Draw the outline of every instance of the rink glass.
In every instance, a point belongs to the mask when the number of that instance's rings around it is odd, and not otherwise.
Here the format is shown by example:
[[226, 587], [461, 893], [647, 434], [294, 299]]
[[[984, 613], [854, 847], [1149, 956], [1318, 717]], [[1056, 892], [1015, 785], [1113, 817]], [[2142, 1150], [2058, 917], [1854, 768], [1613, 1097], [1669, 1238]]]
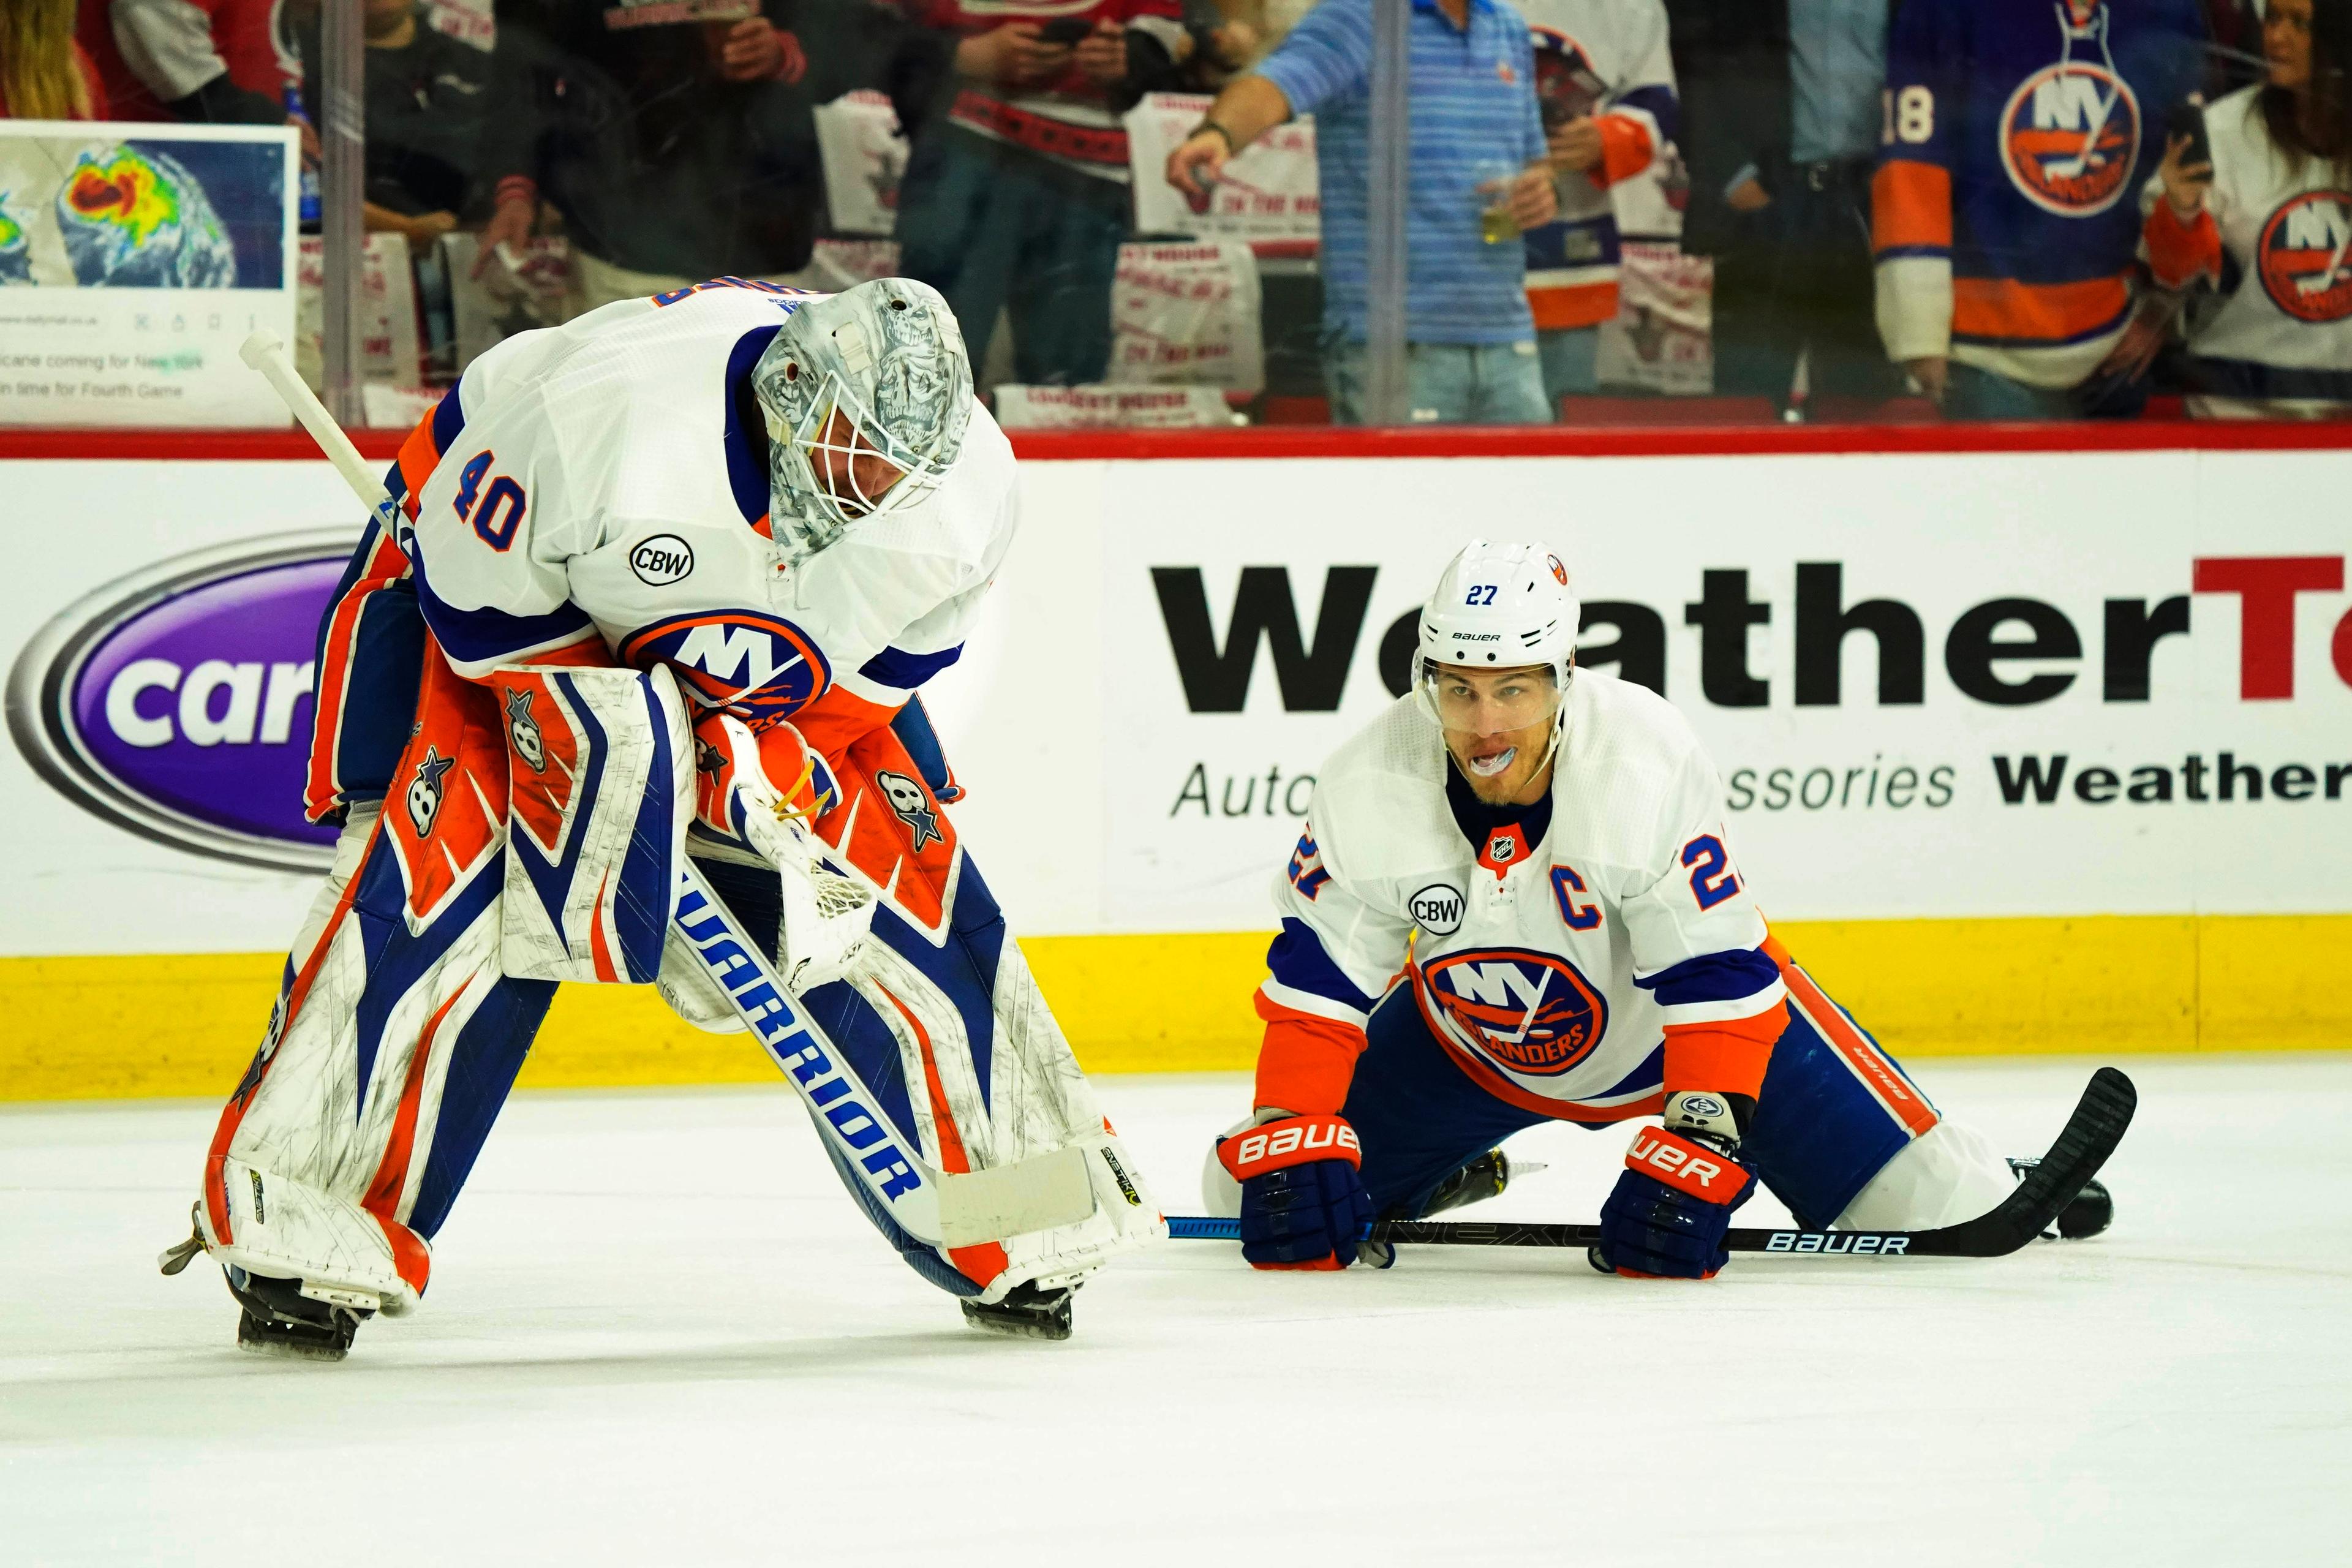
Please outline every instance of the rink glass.
[[[1101, 113], [1099, 168], [1058, 164], [1047, 175], [1007, 161], [1040, 83], [977, 83], [1011, 106], [992, 144], [955, 117], [958, 94], [976, 84], [946, 69], [934, 99], [893, 105], [884, 98], [955, 38], [908, 22], [903, 37], [802, 9], [756, 80], [728, 64], [728, 40], [762, 8], [750, 0], [592, 9], [468, 4], [428, 7], [420, 26], [488, 63], [413, 121], [367, 124], [364, 178], [331, 171], [329, 208], [367, 201], [377, 240], [354, 287], [329, 290], [337, 342], [379, 343], [390, 315], [392, 351], [367, 350], [365, 424], [406, 428], [478, 353], [511, 331], [559, 323], [605, 300], [729, 274], [830, 290], [877, 274], [926, 276], [959, 310], [983, 396], [1003, 384], [1034, 391], [994, 403], [1007, 418], [1194, 425], [1325, 424], [1329, 418], [1322, 257], [1312, 215], [1325, 200], [1306, 122], [1237, 159], [1218, 198], [1157, 202], [1164, 132], [1141, 133], [1121, 156], [1123, 89]], [[1569, 389], [1570, 422], [1716, 426], [1795, 419], [1916, 422], [1928, 414], [1872, 337], [1867, 210], [1814, 220], [1780, 202], [1799, 238], [1763, 256], [1755, 215], [1725, 208], [1735, 169], [1692, 128], [1726, 124], [1786, 61], [1768, 50], [1733, 60], [1678, 7], [1671, 17], [1685, 135], [1610, 191], [1623, 248], [1626, 304], [1598, 326], [1597, 386]], [[1477, 193], [1435, 222], [1477, 224], [1477, 248], [1497, 265], [1523, 240], [1507, 209], [1517, 163], [1498, 146], [1446, 144], [1443, 116], [1373, 117], [1372, 147], [1398, 139], [1404, 179], [1362, 194], [1367, 209], [1405, 212], [1414, 167], [1469, 164]], [[1199, 123], [1202, 102], [1281, 44], [1282, 22], [1219, 7], [1161, 29], [1187, 58], [1162, 78], [1132, 48], [1146, 98], [1130, 122], [1160, 113], [1177, 135]], [[1548, 129], [1587, 110], [1606, 114], [1629, 69], [1612, 36], [1564, 89], [1549, 55], [1538, 58], [1537, 110]], [[2262, 74], [2257, 37], [2200, 47], [2209, 103]], [[1016, 232], [1056, 237], [1024, 257], [1000, 299], [961, 264]], [[536, 181], [532, 232], [482, 235], [505, 177]], [[1878, 90], [1858, 79], [1794, 84], [1833, 131], [1865, 86], [1875, 133]], [[2166, 105], [2149, 103], [2129, 191], [2152, 173]], [[1864, 167], [1878, 149], [1848, 140], [1791, 154]], [[310, 43], [302, 95], [323, 124], [328, 73]], [[517, 138], [488, 132], [544, 121], [528, 168], [506, 168]], [[352, 76], [390, 68], [399, 48], [362, 48], [353, 27]], [[889, 133], [895, 110], [920, 110], [919, 148]], [[2178, 418], [2168, 360], [2146, 382]], [[521, 289], [479, 250], [513, 258], [533, 284]], [[1807, 178], [1795, 164], [1760, 172], [1766, 188]], [[1068, 56], [1047, 93], [1077, 88], [1075, 49]], [[1816, 345], [1803, 379], [1781, 341]], [[1782, 275], [1830, 279], [1814, 291], [1771, 283]], [[1833, 367], [1818, 345], [1862, 336]], [[2057, 406], [2018, 395], [2012, 417]], [[822, 152], [778, 161], [777, 146]]]

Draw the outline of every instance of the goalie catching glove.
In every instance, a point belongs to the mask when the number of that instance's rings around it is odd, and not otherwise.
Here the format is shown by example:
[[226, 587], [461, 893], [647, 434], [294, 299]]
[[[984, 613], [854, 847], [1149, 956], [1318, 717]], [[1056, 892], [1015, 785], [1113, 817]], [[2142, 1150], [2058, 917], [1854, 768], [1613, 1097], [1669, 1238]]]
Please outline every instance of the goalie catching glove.
[[1240, 1223], [1244, 1259], [1255, 1268], [1268, 1269], [1338, 1270], [1357, 1261], [1359, 1235], [1372, 1217], [1372, 1205], [1360, 1176], [1360, 1145], [1353, 1126], [1338, 1115], [1299, 1116], [1269, 1111], [1271, 1119], [1225, 1139], [1217, 1147], [1217, 1159], [1242, 1187]]
[[1754, 1171], [1737, 1152], [1746, 1106], [1746, 1097], [1685, 1092], [1668, 1097], [1665, 1127], [1640, 1131], [1627, 1152], [1625, 1171], [1601, 1210], [1595, 1265], [1622, 1275], [1640, 1278], [1710, 1279], [1729, 1260], [1726, 1238], [1732, 1213], [1754, 1194]]
[[717, 832], [760, 846], [772, 840], [776, 830], [770, 822], [754, 820], [761, 812], [778, 823], [792, 817], [809, 822], [838, 803], [841, 794], [830, 768], [791, 723], [774, 722], [757, 732], [731, 715], [713, 711], [698, 719], [693, 726], [697, 773], [697, 816]]

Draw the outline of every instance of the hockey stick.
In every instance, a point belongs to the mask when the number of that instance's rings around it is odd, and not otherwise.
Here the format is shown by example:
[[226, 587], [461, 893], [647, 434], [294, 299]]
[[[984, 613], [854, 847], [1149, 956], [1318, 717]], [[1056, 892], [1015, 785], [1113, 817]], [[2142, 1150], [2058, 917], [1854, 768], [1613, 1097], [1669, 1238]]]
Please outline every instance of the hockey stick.
[[2348, 227], [2337, 243], [2326, 269], [2296, 280], [2298, 297], [2308, 297], [2325, 292], [2335, 286], [2344, 274], [2347, 249], [2352, 249], [2352, 227]]
[[[1918, 1231], [1814, 1231], [1734, 1227], [1727, 1233], [1726, 1244], [1729, 1251], [1821, 1256], [1993, 1258], [2015, 1252], [2043, 1233], [2112, 1154], [2130, 1123], [2137, 1103], [2136, 1089], [2121, 1070], [2103, 1067], [2095, 1074], [2071, 1118], [2040, 1164], [2028, 1172], [2010, 1198], [1983, 1215], [1956, 1225]], [[1591, 1247], [1599, 1245], [1602, 1232], [1597, 1225], [1402, 1221], [1381, 1221], [1370, 1226], [1360, 1238], [1390, 1243], [1493, 1247]], [[1170, 1236], [1178, 1239], [1239, 1240], [1239, 1220], [1203, 1216], [1169, 1216]]]
[[[963, 1247], [1083, 1222], [1095, 1213], [1087, 1146], [1082, 1142], [1003, 1166], [972, 1173], [940, 1173], [898, 1138], [872, 1094], [775, 973], [760, 947], [689, 861], [680, 857], [671, 921], [711, 980], [793, 1085], [842, 1168], [860, 1183], [869, 1202], [918, 1240], [940, 1247]], [[241, 345], [240, 357], [268, 381], [355, 494], [391, 535], [398, 510], [351, 439], [297, 374], [276, 336], [257, 331]]]

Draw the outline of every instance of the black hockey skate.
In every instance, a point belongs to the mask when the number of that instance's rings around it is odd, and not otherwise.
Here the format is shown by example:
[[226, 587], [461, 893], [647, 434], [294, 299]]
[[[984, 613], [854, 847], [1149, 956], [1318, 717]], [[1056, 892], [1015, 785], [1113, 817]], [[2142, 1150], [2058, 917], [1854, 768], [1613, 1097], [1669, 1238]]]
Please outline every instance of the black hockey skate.
[[254, 1353], [333, 1362], [346, 1357], [361, 1321], [373, 1314], [371, 1310], [317, 1301], [302, 1295], [299, 1280], [254, 1275], [232, 1266], [224, 1269], [227, 1285], [242, 1310], [236, 1335], [239, 1348]]
[[[2112, 1224], [2113, 1207], [2111, 1194], [2102, 1182], [2093, 1177], [2061, 1211], [2053, 1228], [2042, 1233], [2044, 1238], [2084, 1239], [2102, 1234]], [[2021, 1177], [2042, 1163], [2038, 1157], [2013, 1157], [2008, 1160], [2009, 1166]]]
[[960, 1302], [963, 1316], [970, 1325], [992, 1333], [1056, 1342], [1067, 1340], [1072, 1334], [1072, 1300], [1076, 1285], [1042, 1289], [1032, 1281], [1017, 1285], [1003, 1301], [991, 1305], [968, 1297]]
[[[1417, 1214], [1393, 1209], [1382, 1217], [1390, 1219], [1425, 1219], [1441, 1213], [1486, 1200], [1503, 1193], [1515, 1176], [1524, 1176], [1545, 1168], [1541, 1163], [1514, 1162], [1498, 1147], [1480, 1154], [1443, 1180]], [[1358, 1242], [1358, 1263], [1363, 1266], [1382, 1270], [1394, 1266], [1396, 1247], [1389, 1242], [1365, 1240]]]
[[[360, 1322], [373, 1313], [370, 1310], [331, 1304], [302, 1296], [299, 1280], [251, 1275], [242, 1268], [224, 1265], [225, 1280], [241, 1310], [236, 1341], [240, 1348], [255, 1353], [336, 1362], [347, 1355]], [[166, 1250], [158, 1258], [159, 1271], [165, 1276], [177, 1276], [205, 1249], [201, 1229], [193, 1227], [189, 1238]]]
[[1524, 1174], [1542, 1167], [1519, 1164], [1515, 1170], [1512, 1163], [1498, 1147], [1480, 1155], [1441, 1182], [1419, 1215], [1410, 1217], [1423, 1218], [1494, 1197], [1504, 1192], [1514, 1173]]

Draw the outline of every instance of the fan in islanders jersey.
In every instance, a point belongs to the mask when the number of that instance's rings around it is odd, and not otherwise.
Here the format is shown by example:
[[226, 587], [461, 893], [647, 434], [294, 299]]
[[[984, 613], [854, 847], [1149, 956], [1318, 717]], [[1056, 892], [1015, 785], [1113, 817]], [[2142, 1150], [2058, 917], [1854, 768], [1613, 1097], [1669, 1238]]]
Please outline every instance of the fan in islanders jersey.
[[845, 1183], [906, 1260], [985, 1327], [1062, 1337], [1073, 1289], [1096, 1267], [1159, 1227], [945, 807], [959, 795], [914, 689], [956, 659], [1014, 531], [1014, 458], [974, 394], [965, 351], [945, 301], [921, 283], [883, 279], [831, 297], [728, 279], [605, 307], [492, 348], [408, 438], [321, 627], [309, 811], [342, 827], [332, 869], [290, 954], [264, 1040], [217, 1124], [191, 1239], [224, 1263], [247, 1347], [337, 1358], [366, 1316], [413, 1310], [429, 1283], [431, 1240], [446, 1220], [560, 983], [658, 984], [689, 1023], [742, 1029], [740, 945], [697, 946], [673, 918], [688, 857], [889, 1124], [860, 1114], [841, 1131], [856, 1150], [901, 1140], [937, 1172], [982, 1173], [1082, 1142], [1105, 1153], [1092, 1218], [1043, 1231], [928, 1246], [896, 1223], [829, 1142]]
[[[1332, 1269], [1389, 1250], [1356, 1238], [1371, 1219], [1415, 1219], [1502, 1190], [1505, 1136], [1553, 1119], [1591, 1127], [1662, 1115], [1636, 1135], [1601, 1217], [1597, 1260], [1625, 1275], [1708, 1279], [1725, 1265], [1729, 1217], [1762, 1180], [1808, 1228], [1924, 1229], [1976, 1218], [2015, 1191], [2017, 1173], [1979, 1133], [1938, 1113], [1909, 1075], [1798, 966], [1768, 931], [1726, 837], [1719, 777], [1684, 719], [1651, 690], [1573, 664], [1579, 606], [1559, 558], [1541, 544], [1471, 543], [1446, 569], [1421, 616], [1414, 689], [1320, 769], [1306, 831], [1275, 887], [1282, 923], [1255, 1005], [1265, 1024], [1251, 1118], [1216, 1142], [1203, 1181], [1211, 1213], [1239, 1215], [1245, 1258], [1258, 1268]], [[2104, 1229], [2112, 1205], [2095, 1182], [2061, 1215], [2068, 1236]]]

